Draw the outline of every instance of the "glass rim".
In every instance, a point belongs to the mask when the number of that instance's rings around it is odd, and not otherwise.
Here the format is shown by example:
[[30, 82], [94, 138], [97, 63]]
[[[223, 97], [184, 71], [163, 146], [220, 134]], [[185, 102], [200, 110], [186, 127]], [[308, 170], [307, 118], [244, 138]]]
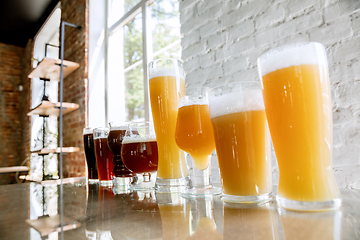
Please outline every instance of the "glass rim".
[[171, 61], [175, 60], [181, 63], [182, 64], [184, 63], [182, 59], [174, 58], [163, 58], [159, 59], [155, 59], [151, 61], [146, 65], [149, 67], [150, 67], [150, 63], [151, 64], [158, 61], [162, 61], [173, 60]]
[[261, 58], [263, 58], [268, 55], [275, 52], [279, 52], [283, 51], [287, 49], [290, 49], [297, 46], [301, 46], [312, 45], [324, 47], [325, 46], [321, 43], [317, 42], [313, 42], [309, 41], [310, 42], [297, 42], [285, 44], [274, 48], [272, 48], [261, 53], [257, 59], [258, 62]]
[[231, 82], [219, 85], [210, 89], [211, 90], [207, 91], [207, 95], [208, 94], [211, 92], [213, 92], [213, 91], [222, 87], [225, 87], [229, 85], [235, 85], [245, 83], [243, 84], [249, 83], [247, 84], [251, 83], [255, 83], [253, 84], [258, 83], [260, 88], [261, 85], [259, 84], [261, 84], [260, 81], [253, 80], [251, 81], [243, 81]]

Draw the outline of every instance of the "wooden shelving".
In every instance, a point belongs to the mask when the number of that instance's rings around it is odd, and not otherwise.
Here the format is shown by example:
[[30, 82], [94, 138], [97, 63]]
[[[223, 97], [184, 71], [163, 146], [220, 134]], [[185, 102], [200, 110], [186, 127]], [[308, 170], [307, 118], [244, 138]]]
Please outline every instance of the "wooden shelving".
[[[34, 108], [27, 114], [28, 116], [35, 115], [48, 116], [52, 115], [59, 116], [60, 108], [60, 103], [53, 103], [49, 101], [42, 101], [38, 106]], [[79, 105], [74, 103], [71, 103], [63, 102], [62, 107], [63, 111], [63, 115], [64, 115], [73, 111], [79, 108]]]
[[[50, 81], [60, 81], [60, 68], [61, 60], [59, 59], [53, 59], [45, 57], [44, 58], [38, 65], [28, 76], [30, 78], [41, 78], [50, 79]], [[64, 60], [63, 63], [64, 67], [63, 68], [63, 78], [65, 78], [77, 69], [79, 68], [79, 64], [71, 61]]]
[[[60, 153], [60, 149], [59, 147], [55, 149], [50, 149], [44, 148], [39, 150], [33, 151], [30, 152], [33, 153], [40, 155], [46, 155], [52, 153], [56, 153], [54, 154]], [[63, 147], [62, 150], [63, 153], [72, 153], [80, 151], [80, 148], [78, 147]]]

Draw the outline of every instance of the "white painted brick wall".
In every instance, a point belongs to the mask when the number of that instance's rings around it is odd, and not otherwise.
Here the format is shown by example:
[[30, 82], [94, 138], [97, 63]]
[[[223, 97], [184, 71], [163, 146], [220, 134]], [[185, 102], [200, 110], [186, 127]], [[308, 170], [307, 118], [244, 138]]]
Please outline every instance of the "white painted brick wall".
[[[360, 0], [304, 0], [300, 1], [286, 0], [180, 0], [180, 13], [183, 51], [182, 56], [186, 73], [186, 86], [197, 86], [202, 85], [211, 87], [228, 82], [258, 79], [257, 66], [256, 61], [258, 56], [269, 49], [289, 43], [305, 41], [316, 41], [325, 45], [328, 56], [333, 106], [334, 141], [333, 148], [333, 164], [336, 178], [340, 187], [356, 188], [360, 189]], [[273, 163], [274, 183], [277, 184], [278, 172], [275, 156], [273, 156]], [[215, 177], [214, 181], [218, 183], [219, 179], [214, 169]], [[217, 166], [215, 157], [213, 165]]]

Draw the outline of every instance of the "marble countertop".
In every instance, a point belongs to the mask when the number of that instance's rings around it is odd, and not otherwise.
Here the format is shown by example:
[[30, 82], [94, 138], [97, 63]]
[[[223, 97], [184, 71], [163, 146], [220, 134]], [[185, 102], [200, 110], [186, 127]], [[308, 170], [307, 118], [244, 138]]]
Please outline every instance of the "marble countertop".
[[[30, 183], [0, 186], [0, 239], [27, 239], [31, 240], [44, 239], [162, 239], [267, 239], [360, 239], [360, 190], [341, 189], [343, 204], [341, 210], [325, 212], [306, 213], [282, 210], [278, 209], [274, 201], [260, 206], [243, 206], [236, 204], [224, 204], [219, 196], [208, 200], [203, 199], [193, 200], [184, 199], [178, 194], [163, 194], [152, 192], [133, 192], [118, 188], [109, 188], [96, 185], [86, 185], [84, 178], [80, 182], [63, 185], [63, 190], [56, 184], [44, 186], [36, 183]], [[62, 206], [60, 195], [63, 191]], [[63, 223], [61, 229], [60, 219]]]

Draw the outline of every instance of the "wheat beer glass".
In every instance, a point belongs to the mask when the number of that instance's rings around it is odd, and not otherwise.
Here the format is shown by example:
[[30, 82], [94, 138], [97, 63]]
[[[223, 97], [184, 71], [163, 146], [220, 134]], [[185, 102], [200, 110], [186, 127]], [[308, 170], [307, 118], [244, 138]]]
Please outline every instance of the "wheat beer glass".
[[290, 209], [311, 211], [331, 209], [340, 207], [341, 203], [340, 194], [335, 179], [332, 166], [332, 112], [328, 68], [325, 49], [320, 43], [297, 43], [270, 50], [258, 58], [258, 68], [261, 81], [266, 114], [279, 168], [279, 179], [278, 192], [276, 198], [279, 206]]
[[100, 185], [103, 186], [112, 186], [113, 184], [112, 180], [113, 176], [113, 165], [112, 158], [113, 160], [113, 155], [108, 146], [107, 140], [110, 128], [106, 127], [99, 127], [101, 128], [96, 128], [93, 130], [96, 159], [97, 164], [98, 176], [100, 181]]
[[223, 194], [222, 198], [225, 202], [244, 203], [257, 203], [269, 201], [272, 195], [272, 186], [270, 150], [270, 136], [265, 115], [263, 100], [259, 82], [254, 81], [252, 82], [241, 82], [228, 84], [214, 88], [208, 92], [210, 116], [214, 132], [217, 156], [220, 170], [220, 174]]
[[179, 99], [185, 94], [185, 86], [184, 73], [181, 61], [174, 59], [160, 59], [149, 62], [148, 69], [148, 73], [150, 97], [151, 107], [158, 148], [158, 164], [156, 184], [155, 187], [157, 192], [179, 192], [190, 184], [190, 180], [185, 159], [185, 154], [177, 145], [175, 141], [175, 132], [178, 110]]
[[180, 99], [176, 128], [175, 137], [176, 142], [179, 148], [190, 154], [193, 161], [193, 167], [190, 169], [191, 175], [192, 188], [187, 189], [182, 195], [184, 197], [205, 197], [220, 194], [222, 189], [211, 186], [211, 155], [215, 148], [215, 143], [213, 131], [209, 114], [209, 110], [207, 101], [206, 92], [210, 88], [204, 88], [198, 87], [196, 88], [186, 88], [186, 95]]
[[157, 169], [158, 161], [158, 152], [155, 131], [154, 133], [153, 125], [149, 122], [142, 122], [138, 123], [134, 123], [129, 125], [126, 131], [122, 144], [121, 155], [123, 162], [128, 169], [134, 173], [143, 175], [143, 181], [140, 183], [132, 184], [130, 188], [132, 190], [153, 190], [155, 185], [155, 178]]

